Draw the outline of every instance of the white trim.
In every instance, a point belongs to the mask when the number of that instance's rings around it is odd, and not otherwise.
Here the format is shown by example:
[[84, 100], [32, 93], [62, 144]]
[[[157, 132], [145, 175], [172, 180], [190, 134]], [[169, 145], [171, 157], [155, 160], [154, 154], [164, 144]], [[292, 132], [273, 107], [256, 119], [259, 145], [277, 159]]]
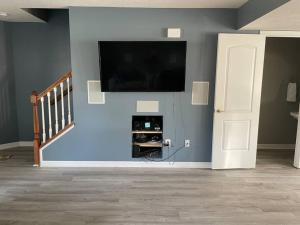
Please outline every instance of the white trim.
[[1, 144], [0, 146], [0, 150], [2, 150], [12, 148], [19, 147], [19, 142], [11, 142], [13, 143]]
[[41, 165], [44, 161], [43, 156], [43, 151], [40, 150], [40, 163]]
[[294, 150], [295, 148], [295, 144], [258, 144], [258, 149], [267, 150], [265, 149], [276, 150]]
[[267, 37], [289, 37], [300, 38], [300, 32], [298, 31], [260, 31], [261, 36], [262, 35], [265, 35]]
[[31, 141], [20, 141], [19, 143], [19, 147], [33, 147], [33, 142]]
[[41, 167], [111, 167], [109, 168], [115, 167], [119, 167], [128, 168], [132, 167], [137, 168], [203, 168], [211, 168], [211, 163], [209, 162], [156, 162], [136, 161], [41, 161]]
[[[300, 169], [300, 121], [298, 118], [297, 127], [296, 143], [296, 144], [294, 156], [294, 162], [293, 164], [295, 167]], [[300, 106], [299, 104], [299, 108], [300, 110]]]
[[67, 129], [52, 140], [45, 145], [40, 149], [40, 156], [42, 160], [42, 150], [46, 148], [51, 144], [59, 139], [67, 133], [74, 128], [74, 124]]
[[14, 142], [3, 144], [0, 145], [0, 150], [9, 149], [9, 148], [24, 147], [31, 147], [33, 146], [33, 142], [27, 141], [22, 141], [18, 142]]

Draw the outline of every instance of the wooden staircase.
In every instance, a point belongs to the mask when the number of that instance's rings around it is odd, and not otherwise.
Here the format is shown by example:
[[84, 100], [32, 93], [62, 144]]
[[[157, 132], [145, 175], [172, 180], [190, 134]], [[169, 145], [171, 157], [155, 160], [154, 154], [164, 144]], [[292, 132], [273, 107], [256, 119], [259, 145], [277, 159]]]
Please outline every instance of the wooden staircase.
[[[33, 90], [31, 97], [31, 101], [33, 108], [33, 113], [34, 147], [34, 160], [35, 166], [40, 166], [41, 157], [40, 156], [42, 150], [47, 146], [53, 142], [62, 135], [68, 130], [74, 127], [74, 123], [72, 119], [71, 110], [71, 99], [70, 94], [72, 91], [71, 79], [72, 77], [72, 72], [68, 72], [60, 77], [57, 81], [52, 84], [46, 89], [39, 93]], [[54, 123], [52, 123], [52, 119], [54, 113]], [[40, 122], [42, 125], [42, 130], [40, 130]], [[65, 110], [68, 114], [65, 116]], [[65, 101], [68, 103], [65, 106]], [[67, 116], [67, 123], [65, 118]], [[46, 127], [46, 121], [48, 122]]]

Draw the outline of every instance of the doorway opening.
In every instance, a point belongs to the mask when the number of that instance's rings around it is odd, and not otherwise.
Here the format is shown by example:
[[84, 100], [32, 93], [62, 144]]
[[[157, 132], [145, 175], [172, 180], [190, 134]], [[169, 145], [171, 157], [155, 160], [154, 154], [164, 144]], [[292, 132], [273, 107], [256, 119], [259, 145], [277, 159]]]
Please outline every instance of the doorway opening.
[[266, 42], [261, 99], [258, 139], [257, 166], [268, 167], [289, 167], [293, 166], [295, 151], [295, 147], [297, 132], [298, 117], [300, 96], [300, 38], [272, 37], [267, 37]]

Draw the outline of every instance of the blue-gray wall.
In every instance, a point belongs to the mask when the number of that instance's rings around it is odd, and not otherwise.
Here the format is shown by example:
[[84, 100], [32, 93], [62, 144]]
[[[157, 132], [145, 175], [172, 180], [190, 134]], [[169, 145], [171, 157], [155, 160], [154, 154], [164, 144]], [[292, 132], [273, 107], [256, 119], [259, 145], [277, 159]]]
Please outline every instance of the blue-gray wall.
[[16, 108], [15, 87], [14, 81], [12, 60], [11, 39], [7, 23], [0, 22], [0, 144], [8, 143], [18, 141], [18, 133], [17, 112]]
[[49, 13], [48, 23], [10, 23], [11, 40], [13, 48], [13, 57], [16, 88], [18, 120], [19, 128], [19, 141], [33, 141], [33, 136], [32, 107], [30, 101], [30, 95], [33, 90], [40, 91], [46, 88], [61, 75], [71, 70], [70, 47], [69, 24], [68, 10], [54, 10]]
[[[236, 10], [224, 9], [134, 9], [90, 8], [70, 8], [70, 29], [72, 68], [73, 73], [75, 128], [44, 151], [44, 160], [97, 160], [102, 161], [109, 160], [131, 160], [131, 116], [136, 114], [136, 100], [158, 100], [160, 104], [160, 112], [156, 114], [164, 116], [164, 138], [171, 138], [175, 146], [171, 149], [176, 149], [183, 145], [185, 138], [191, 140], [191, 147], [176, 154], [175, 161], [185, 161], [206, 162], [211, 161], [211, 155], [214, 89], [217, 45], [217, 34], [221, 32], [235, 32], [236, 20]], [[106, 93], [106, 105], [87, 105], [87, 80], [99, 80], [99, 70], [97, 40], [166, 40], [162, 35], [163, 29], [168, 27], [181, 27], [184, 34], [182, 40], [187, 40], [186, 92], [180, 93]], [[208, 106], [191, 106], [191, 89], [193, 80], [210, 82], [210, 97]], [[165, 150], [164, 157], [169, 153]]]

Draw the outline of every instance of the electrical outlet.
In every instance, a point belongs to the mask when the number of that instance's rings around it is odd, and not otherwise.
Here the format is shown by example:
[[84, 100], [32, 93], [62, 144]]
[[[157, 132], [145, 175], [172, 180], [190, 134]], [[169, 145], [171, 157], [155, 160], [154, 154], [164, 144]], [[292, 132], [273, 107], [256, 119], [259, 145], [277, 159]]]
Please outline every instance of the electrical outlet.
[[186, 139], [188, 140], [185, 140], [185, 148], [189, 148], [190, 146], [190, 140]]
[[166, 139], [165, 138], [164, 143], [168, 145], [167, 147], [170, 148], [171, 146], [171, 139]]

